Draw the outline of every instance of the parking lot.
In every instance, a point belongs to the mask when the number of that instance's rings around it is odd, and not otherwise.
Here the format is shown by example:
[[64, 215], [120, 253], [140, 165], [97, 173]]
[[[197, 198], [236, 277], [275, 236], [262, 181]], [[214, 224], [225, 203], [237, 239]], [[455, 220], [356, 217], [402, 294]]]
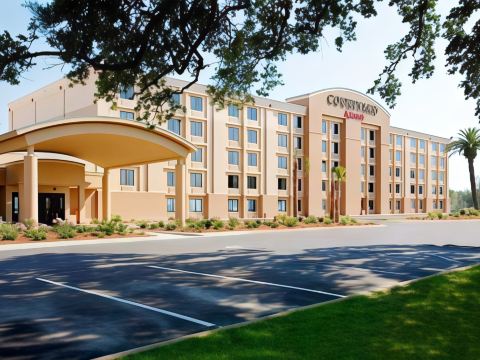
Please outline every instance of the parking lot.
[[[403, 226], [417, 226], [413, 224], [393, 224], [383, 228], [297, 231], [212, 238], [184, 238], [168, 241], [105, 245], [65, 247], [7, 252], [0, 256], [0, 357], [16, 359], [88, 359], [198, 332], [254, 319], [297, 307], [333, 300], [390, 286], [450, 269], [480, 263], [480, 248], [465, 245], [460, 242], [442, 243], [429, 239], [391, 243], [378, 241], [380, 236], [398, 231]], [[462, 228], [455, 224], [435, 231], [451, 232], [451, 237]], [[480, 229], [479, 223], [472, 224], [474, 233]], [[423, 228], [419, 228], [417, 234], [429, 233]], [[330, 244], [338, 238], [337, 246]]]

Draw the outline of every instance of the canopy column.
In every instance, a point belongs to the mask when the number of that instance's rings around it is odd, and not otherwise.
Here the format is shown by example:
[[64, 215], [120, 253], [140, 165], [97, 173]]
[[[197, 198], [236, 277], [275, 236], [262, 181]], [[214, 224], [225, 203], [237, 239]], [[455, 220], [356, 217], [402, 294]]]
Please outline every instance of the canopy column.
[[110, 175], [110, 171], [108, 168], [104, 168], [104, 173], [102, 179], [102, 220], [106, 220], [110, 219], [111, 215], [111, 196], [109, 180]]
[[33, 221], [38, 222], [38, 159], [35, 154], [33, 145], [27, 148], [27, 155], [24, 156], [24, 211], [23, 209], [21, 220], [30, 219], [35, 220]]
[[176, 220], [184, 224], [186, 219], [186, 169], [185, 158], [180, 158], [182, 159], [177, 159], [177, 163], [175, 169], [175, 212]]

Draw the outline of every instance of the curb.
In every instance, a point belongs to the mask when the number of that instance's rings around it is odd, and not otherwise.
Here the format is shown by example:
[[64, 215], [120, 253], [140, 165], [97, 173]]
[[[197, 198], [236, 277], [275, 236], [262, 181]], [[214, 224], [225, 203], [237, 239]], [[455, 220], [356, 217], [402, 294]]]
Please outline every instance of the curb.
[[390, 287], [382, 288], [369, 292], [349, 295], [343, 298], [339, 298], [323, 302], [295, 308], [247, 321], [213, 329], [186, 335], [178, 338], [162, 341], [116, 353], [107, 355], [92, 359], [93, 360], [113, 360], [149, 350], [159, 347], [168, 345], [192, 338], [201, 338], [220, 331], [236, 328], [287, 315], [296, 312], [324, 306], [349, 299], [359, 296], [367, 296], [374, 293], [385, 292], [397, 287], [404, 287], [414, 283], [434, 277], [462, 271], [478, 266], [478, 264], [471, 265], [450, 269], [434, 274], [423, 277], [402, 282]]

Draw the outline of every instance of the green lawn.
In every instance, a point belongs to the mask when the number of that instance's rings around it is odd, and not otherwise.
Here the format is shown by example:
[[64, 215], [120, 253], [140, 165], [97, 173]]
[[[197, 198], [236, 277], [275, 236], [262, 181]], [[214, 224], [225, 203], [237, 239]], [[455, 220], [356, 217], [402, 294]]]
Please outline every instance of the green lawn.
[[465, 271], [432, 277], [407, 286], [395, 288], [390, 291], [369, 296], [358, 296], [329, 304], [291, 313], [287, 315], [232, 329], [222, 330], [201, 338], [193, 338], [127, 357], [128, 360], [167, 359], [316, 359], [480, 359], [480, 266]]

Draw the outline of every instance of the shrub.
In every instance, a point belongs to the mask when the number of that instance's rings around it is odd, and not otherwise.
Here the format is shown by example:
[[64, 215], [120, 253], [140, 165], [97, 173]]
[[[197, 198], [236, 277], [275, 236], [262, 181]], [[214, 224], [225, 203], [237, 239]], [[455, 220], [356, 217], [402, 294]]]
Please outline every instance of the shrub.
[[94, 231], [97, 228], [95, 227], [84, 225], [78, 225], [75, 227], [75, 231], [78, 233], [86, 233]]
[[272, 222], [269, 226], [272, 228], [278, 228], [279, 224], [276, 222]]
[[127, 225], [122, 223], [118, 223], [116, 227], [116, 232], [121, 235], [125, 235], [127, 233], [128, 227]]
[[326, 225], [328, 225], [332, 224], [332, 219], [330, 217], [326, 216], [323, 219], [323, 223]]
[[112, 215], [111, 220], [113, 222], [118, 223], [122, 222], [122, 219], [120, 215]]
[[214, 229], [216, 230], [220, 230], [220, 229], [224, 228], [225, 224], [224, 221], [217, 219], [215, 220], [213, 220], [212, 224]]
[[54, 226], [54, 230], [57, 234], [59, 238], [64, 239], [72, 238], [76, 235], [76, 231], [74, 226], [70, 225], [71, 224], [63, 223], [65, 224]]
[[159, 224], [155, 222], [154, 223], [150, 223], [148, 226], [148, 228], [154, 230], [154, 229], [158, 229], [159, 228]]
[[201, 225], [206, 229], [210, 229], [213, 225], [213, 220], [209, 219], [203, 219], [205, 220], [201, 220]]
[[172, 231], [176, 229], [177, 228], [177, 224], [174, 222], [167, 222], [169, 223], [165, 224], [165, 229], [168, 231]]
[[98, 219], [94, 218], [91, 220], [91, 224], [99, 224], [100, 222]]
[[22, 221], [23, 224], [27, 230], [29, 230], [36, 226], [36, 221], [33, 219], [29, 218]]
[[284, 214], [283, 214], [276, 216], [274, 220], [283, 225], [285, 225], [285, 221], [288, 216]]
[[460, 209], [459, 211], [460, 215], [466, 215], [466, 210], [464, 209]]
[[435, 212], [428, 212], [427, 217], [429, 218], [427, 219], [433, 220], [437, 218], [438, 218]]
[[480, 211], [472, 208], [473, 209], [469, 209], [469, 214], [472, 216], [478, 216], [480, 215]]
[[295, 217], [287, 217], [283, 220], [283, 224], [288, 227], [294, 227], [298, 225], [298, 219]]
[[317, 217], [316, 217], [312, 215], [309, 215], [311, 216], [307, 216], [304, 220], [304, 223], [307, 224], [313, 224], [318, 223], [318, 221]]
[[113, 234], [116, 231], [117, 223], [111, 220], [110, 221], [104, 220], [97, 226], [97, 231], [102, 232], [109, 236]]
[[262, 223], [263, 222], [259, 219], [255, 220], [255, 222], [260, 226]]
[[204, 228], [204, 226], [202, 220], [197, 221], [193, 220], [191, 220], [186, 222], [186, 227], [191, 230], [200, 230]]
[[104, 238], [106, 234], [103, 232], [98, 232], [96, 236], [99, 238]]
[[47, 237], [47, 233], [46, 229], [42, 228], [38, 228], [40, 229], [29, 229], [24, 231], [24, 235], [28, 238], [36, 241], [41, 240], [45, 240]]
[[453, 216], [458, 218], [460, 215], [460, 213], [459, 212], [455, 212], [454, 211]]
[[348, 225], [352, 222], [351, 221], [349, 216], [341, 216], [340, 219], [340, 223], [343, 225]]
[[301, 216], [298, 216], [298, 221], [300, 222], [304, 222], [304, 220], [305, 218]]
[[19, 234], [18, 228], [16, 225], [10, 224], [1, 224], [0, 227], [0, 236], [2, 240], [16, 240]]
[[164, 228], [165, 226], [165, 225], [164, 221], [159, 221], [158, 224], [159, 228]]
[[245, 219], [244, 224], [245, 227], [250, 229], [257, 228], [260, 226], [256, 221], [250, 220], [246, 220]]
[[138, 226], [143, 229], [146, 229], [148, 225], [148, 223], [146, 221], [142, 220], [140, 221], [139, 221], [135, 224]]
[[231, 230], [235, 229], [239, 224], [239, 220], [238, 219], [234, 217], [230, 217], [228, 221], [228, 225]]
[[444, 219], [443, 213], [439, 212], [437, 214], [437, 218], [441, 220], [442, 219]]

